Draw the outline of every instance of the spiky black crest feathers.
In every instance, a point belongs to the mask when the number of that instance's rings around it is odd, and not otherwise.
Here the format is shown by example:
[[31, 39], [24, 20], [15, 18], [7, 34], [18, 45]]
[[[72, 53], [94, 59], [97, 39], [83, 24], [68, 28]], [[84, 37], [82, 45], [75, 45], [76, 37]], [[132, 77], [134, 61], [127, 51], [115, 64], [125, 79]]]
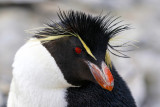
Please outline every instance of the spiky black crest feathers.
[[[96, 53], [95, 50], [100, 51], [102, 48], [107, 50], [114, 55], [121, 57], [128, 58], [128, 56], [124, 54], [123, 54], [121, 50], [117, 50], [116, 47], [120, 47], [122, 45], [115, 46], [111, 46], [109, 43], [110, 40], [114, 38], [117, 34], [125, 30], [126, 30], [130, 29], [128, 25], [124, 25], [116, 26], [122, 21], [116, 21], [121, 17], [115, 17], [111, 15], [111, 13], [106, 14], [108, 15], [102, 16], [93, 16], [82, 12], [74, 11], [70, 10], [72, 11], [65, 12], [63, 11], [59, 11], [58, 16], [61, 22], [57, 23], [48, 24], [48, 27], [36, 34], [36, 36], [42, 38], [46, 38], [50, 37], [53, 39], [41, 39], [44, 41], [54, 40], [54, 36], [59, 36], [59, 37], [63, 35], [78, 35], [87, 45], [91, 50], [92, 52]], [[106, 59], [110, 60], [111, 59], [107, 57]], [[115, 51], [116, 51], [116, 53], [112, 52]], [[112, 62], [110, 61], [105, 61], [108, 62]], [[108, 52], [105, 53], [108, 54]], [[110, 55], [105, 55], [108, 56]]]

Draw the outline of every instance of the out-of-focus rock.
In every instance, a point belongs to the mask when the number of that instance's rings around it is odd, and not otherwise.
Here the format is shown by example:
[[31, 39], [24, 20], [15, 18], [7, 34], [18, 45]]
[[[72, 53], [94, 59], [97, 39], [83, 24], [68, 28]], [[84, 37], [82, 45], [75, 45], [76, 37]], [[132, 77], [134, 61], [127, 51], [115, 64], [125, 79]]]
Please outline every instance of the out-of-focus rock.
[[4, 106], [3, 105], [3, 101], [4, 103], [2, 93], [0, 91], [0, 107]]
[[19, 3], [17, 4], [26, 3], [37, 3], [47, 1], [49, 0], [1, 0], [0, 2], [3, 3], [7, 3], [5, 4], [10, 3]]
[[159, 77], [160, 75], [160, 71], [159, 73], [160, 65], [159, 67], [160, 63], [160, 58], [159, 54], [153, 51], [148, 49], [149, 50], [144, 50], [140, 51], [136, 54], [133, 56], [135, 56], [137, 60], [137, 64], [140, 68], [138, 69], [141, 69], [141, 72], [144, 72], [145, 76], [146, 83], [147, 87], [146, 86], [147, 91], [147, 95], [146, 100], [144, 103], [144, 107], [158, 107], [160, 106], [156, 106], [160, 104], [160, 81], [159, 83], [160, 79]]

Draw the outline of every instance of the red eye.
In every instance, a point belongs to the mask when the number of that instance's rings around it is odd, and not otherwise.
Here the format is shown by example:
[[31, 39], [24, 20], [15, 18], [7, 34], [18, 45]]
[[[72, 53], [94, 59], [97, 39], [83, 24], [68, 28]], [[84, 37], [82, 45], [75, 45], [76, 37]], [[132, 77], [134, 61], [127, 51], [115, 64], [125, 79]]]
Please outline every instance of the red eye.
[[77, 47], [76, 46], [75, 51], [78, 55], [79, 54], [82, 52], [81, 48]]

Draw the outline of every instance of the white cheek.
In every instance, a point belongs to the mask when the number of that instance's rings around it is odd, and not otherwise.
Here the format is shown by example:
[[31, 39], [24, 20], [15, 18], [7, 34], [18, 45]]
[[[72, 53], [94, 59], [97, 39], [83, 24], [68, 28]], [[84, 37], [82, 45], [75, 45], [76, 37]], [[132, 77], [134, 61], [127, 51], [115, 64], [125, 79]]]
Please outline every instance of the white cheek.
[[55, 60], [43, 45], [37, 40], [31, 40], [25, 44], [17, 53], [15, 57], [15, 60], [13, 64], [13, 68], [14, 68], [13, 72], [13, 76], [18, 82], [19, 80], [19, 84], [23, 85], [25, 83], [29, 85], [29, 86], [33, 85], [38, 87], [51, 88], [64, 88], [72, 86], [71, 84], [67, 83], [67, 81], [65, 80], [63, 75], [61, 71], [57, 65]]

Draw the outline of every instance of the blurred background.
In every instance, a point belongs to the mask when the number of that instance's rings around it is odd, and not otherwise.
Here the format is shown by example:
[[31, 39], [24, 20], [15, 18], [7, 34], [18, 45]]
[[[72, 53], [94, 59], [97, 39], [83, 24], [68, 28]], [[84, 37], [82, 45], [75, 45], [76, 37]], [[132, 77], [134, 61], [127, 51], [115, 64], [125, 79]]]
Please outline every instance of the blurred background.
[[26, 34], [25, 30], [31, 29], [39, 27], [43, 27], [43, 23], [47, 21], [50, 17], [53, 21], [58, 19], [56, 13], [60, 7], [61, 10], [67, 10], [71, 9], [74, 10], [78, 10], [95, 15], [99, 15], [103, 9], [103, 14], [107, 13], [107, 11], [112, 11], [122, 18], [126, 22], [132, 25], [134, 29], [129, 30], [121, 34], [133, 39], [140, 41], [134, 43], [139, 47], [133, 52], [128, 53], [131, 58], [129, 59], [118, 58], [112, 55], [112, 60], [121, 76], [123, 77], [128, 84], [136, 101], [138, 107], [160, 107], [160, 52], [160, 0], [56, 0], [0, 0], [0, 107], [6, 107], [7, 98], [10, 86], [12, 75], [12, 65], [15, 53], [33, 34], [27, 33]]

